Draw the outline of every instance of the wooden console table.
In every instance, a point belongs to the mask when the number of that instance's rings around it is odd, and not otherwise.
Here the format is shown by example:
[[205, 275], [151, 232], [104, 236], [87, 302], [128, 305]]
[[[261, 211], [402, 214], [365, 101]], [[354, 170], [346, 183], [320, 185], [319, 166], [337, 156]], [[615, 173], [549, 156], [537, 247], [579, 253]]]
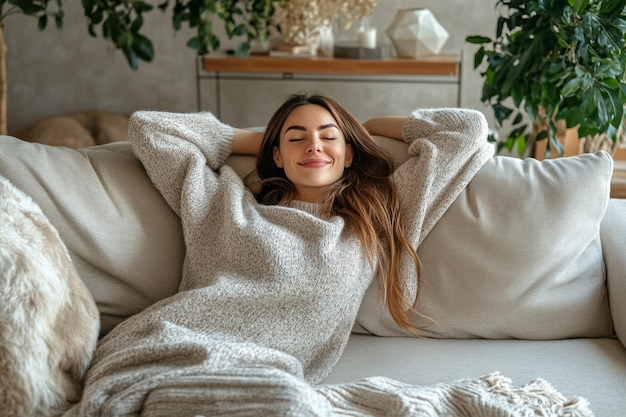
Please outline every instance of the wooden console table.
[[[318, 57], [305, 58], [299, 57], [272, 57], [264, 55], [255, 55], [243, 58], [228, 55], [212, 54], [200, 57], [196, 66], [197, 94], [198, 111], [202, 108], [201, 90], [200, 80], [205, 79], [214, 79], [217, 108], [216, 115], [220, 117], [220, 79], [244, 80], [248, 79], [276, 79], [276, 74], [282, 74], [282, 79], [309, 81], [332, 81], [343, 82], [349, 81], [366, 82], [457, 84], [457, 106], [461, 106], [461, 68], [462, 60], [460, 54], [428, 56], [417, 59], [393, 58], [378, 60], [332, 58]], [[267, 75], [273, 74], [274, 78]]]

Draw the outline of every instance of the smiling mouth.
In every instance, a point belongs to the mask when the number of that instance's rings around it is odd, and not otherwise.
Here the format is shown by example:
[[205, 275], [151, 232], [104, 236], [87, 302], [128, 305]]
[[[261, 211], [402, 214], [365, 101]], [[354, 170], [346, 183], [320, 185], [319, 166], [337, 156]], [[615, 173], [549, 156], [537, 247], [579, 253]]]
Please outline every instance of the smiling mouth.
[[307, 168], [314, 168], [323, 167], [329, 164], [330, 164], [330, 162], [326, 160], [320, 159], [309, 159], [302, 161], [298, 164], [300, 165]]

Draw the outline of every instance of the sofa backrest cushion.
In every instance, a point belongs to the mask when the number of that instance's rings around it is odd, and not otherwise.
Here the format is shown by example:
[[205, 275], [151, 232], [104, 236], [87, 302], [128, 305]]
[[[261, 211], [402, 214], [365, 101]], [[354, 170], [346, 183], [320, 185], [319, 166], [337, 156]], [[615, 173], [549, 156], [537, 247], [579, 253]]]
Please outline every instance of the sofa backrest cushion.
[[105, 334], [118, 323], [161, 299], [173, 294], [178, 290], [182, 268], [184, 249], [180, 220], [153, 186], [140, 163], [134, 155], [128, 141], [78, 150], [26, 142], [9, 137], [0, 137], [0, 174], [31, 196], [56, 228], [68, 249], [79, 274], [94, 297], [101, 315], [101, 334]]
[[[436, 337], [537, 338], [541, 339], [611, 335], [611, 324], [606, 294], [605, 271], [598, 238], [599, 228], [609, 191], [611, 160], [605, 153], [540, 162], [499, 156], [489, 161], [432, 230], [418, 250], [424, 266], [423, 282], [416, 305], [419, 311], [433, 319], [415, 322], [427, 335]], [[150, 181], [127, 141], [78, 150], [29, 143], [0, 136], [0, 172], [35, 200], [57, 229], [68, 247], [79, 272], [94, 296], [101, 313], [103, 334], [125, 318], [177, 291], [182, 269], [184, 246], [179, 218], [172, 212]], [[399, 334], [386, 312], [381, 312], [379, 298], [372, 286], [359, 313], [359, 323], [370, 323], [368, 330], [381, 334]], [[406, 159], [406, 143], [384, 138], [376, 138], [392, 155], [397, 166]], [[254, 157], [233, 156], [227, 161], [242, 177], [254, 169]]]
[[[606, 274], [599, 235], [600, 225], [609, 199], [612, 160], [606, 152], [543, 161], [497, 156], [488, 161], [435, 226], [418, 249], [424, 270], [415, 309], [424, 316], [412, 321], [426, 336], [453, 338], [486, 338], [555, 339], [578, 337], [604, 337], [613, 335], [607, 295]], [[407, 334], [396, 326], [388, 312], [380, 308], [380, 296], [374, 287], [368, 290], [360, 311], [355, 332], [372, 333], [384, 336]]]

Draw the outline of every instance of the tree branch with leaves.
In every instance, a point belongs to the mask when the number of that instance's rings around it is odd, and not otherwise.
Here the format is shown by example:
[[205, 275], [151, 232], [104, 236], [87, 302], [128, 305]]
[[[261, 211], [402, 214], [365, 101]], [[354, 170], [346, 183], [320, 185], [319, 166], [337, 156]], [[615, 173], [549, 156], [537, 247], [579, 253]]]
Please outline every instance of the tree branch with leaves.
[[[244, 38], [235, 48], [235, 55], [246, 56], [250, 51], [250, 42], [255, 39], [267, 40], [272, 26], [271, 21], [274, 11], [273, 0], [163, 0], [156, 8], [164, 12], [172, 12], [172, 29], [176, 32], [186, 26], [196, 31], [186, 45], [202, 55], [220, 48], [222, 41], [214, 29], [215, 24], [223, 24], [227, 39]], [[139, 68], [139, 61], [150, 62], [154, 59], [155, 49], [151, 40], [142, 31], [144, 27], [144, 15], [155, 10], [155, 6], [143, 0], [82, 0], [88, 33], [92, 36], [107, 39], [118, 49], [122, 51], [130, 67], [135, 70]], [[44, 30], [52, 18], [58, 28], [63, 28], [63, 0], [0, 0], [0, 93], [0, 134], [7, 134], [7, 89], [6, 56], [7, 49], [3, 34], [5, 19], [12, 15], [24, 15], [37, 18], [38, 30]]]

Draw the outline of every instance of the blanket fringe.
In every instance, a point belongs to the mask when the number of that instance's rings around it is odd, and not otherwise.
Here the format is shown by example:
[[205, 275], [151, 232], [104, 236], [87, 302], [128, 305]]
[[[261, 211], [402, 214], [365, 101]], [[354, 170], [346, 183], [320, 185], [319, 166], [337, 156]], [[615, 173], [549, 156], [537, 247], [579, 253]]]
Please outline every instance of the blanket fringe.
[[581, 397], [573, 397], [569, 400], [559, 392], [548, 382], [542, 378], [538, 378], [520, 387], [513, 386], [511, 379], [503, 376], [498, 372], [494, 372], [480, 378], [490, 389], [494, 393], [502, 396], [508, 399], [511, 404], [528, 404], [543, 410], [550, 410], [546, 415], [554, 415], [572, 417], [586, 417], [593, 416], [588, 400]]
[[588, 400], [579, 397], [567, 398], [557, 391], [553, 386], [543, 379], [536, 379], [521, 387], [513, 385], [511, 379], [504, 377], [498, 371], [476, 379], [466, 379], [429, 386], [413, 386], [382, 377], [371, 377], [352, 383], [318, 387], [318, 391], [330, 404], [333, 410], [332, 416], [353, 416], [384, 417], [390, 415], [406, 417], [418, 416], [423, 417], [477, 417], [593, 417]]

